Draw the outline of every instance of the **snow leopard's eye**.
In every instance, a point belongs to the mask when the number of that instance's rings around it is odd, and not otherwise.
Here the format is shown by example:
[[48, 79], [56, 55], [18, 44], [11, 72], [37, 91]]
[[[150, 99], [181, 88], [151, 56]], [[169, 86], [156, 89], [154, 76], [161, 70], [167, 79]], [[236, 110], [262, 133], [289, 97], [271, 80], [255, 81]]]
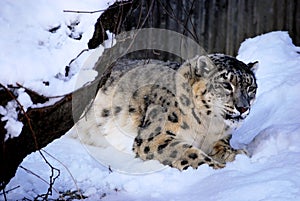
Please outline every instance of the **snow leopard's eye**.
[[249, 86], [247, 89], [248, 93], [254, 93], [256, 91], [256, 87], [252, 86]]
[[222, 85], [224, 89], [231, 91], [233, 90], [233, 88], [231, 84], [227, 82], [223, 82]]

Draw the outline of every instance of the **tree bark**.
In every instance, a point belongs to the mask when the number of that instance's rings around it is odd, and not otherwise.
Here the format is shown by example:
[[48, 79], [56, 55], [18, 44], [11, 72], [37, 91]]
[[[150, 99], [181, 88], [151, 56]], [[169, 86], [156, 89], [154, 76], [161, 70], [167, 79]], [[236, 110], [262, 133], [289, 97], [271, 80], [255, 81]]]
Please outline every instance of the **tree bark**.
[[[20, 111], [19, 116], [19, 120], [24, 124], [21, 134], [17, 137], [5, 140], [6, 131], [5, 126], [6, 122], [0, 121], [0, 145], [2, 148], [0, 152], [0, 190], [4, 189], [10, 180], [15, 174], [18, 167], [27, 155], [44, 147], [54, 140], [59, 138], [67, 132], [79, 119], [87, 107], [91, 104], [93, 99], [96, 95], [99, 88], [103, 85], [110, 74], [114, 62], [123, 54], [121, 46], [124, 47], [124, 42], [119, 43], [112, 48], [106, 49], [96, 64], [95, 69], [98, 73], [97, 79], [87, 86], [83, 87], [72, 93], [66, 95], [53, 105], [40, 108], [29, 108], [25, 114]], [[97, 42], [97, 46], [105, 40], [105, 37], [99, 37], [99, 28], [103, 31], [109, 30], [117, 33], [117, 29], [112, 27], [118, 27], [123, 21], [132, 6], [132, 1], [125, 4], [116, 3], [108, 8], [100, 17], [95, 26], [97, 26], [94, 36], [91, 40]], [[2, 86], [0, 89], [0, 105], [4, 106], [10, 101], [16, 99], [13, 94], [13, 87], [8, 87]], [[33, 102], [45, 103], [47, 98], [28, 91]], [[0, 114], [0, 119], [3, 117]], [[106, 16], [101, 18], [102, 15]]]

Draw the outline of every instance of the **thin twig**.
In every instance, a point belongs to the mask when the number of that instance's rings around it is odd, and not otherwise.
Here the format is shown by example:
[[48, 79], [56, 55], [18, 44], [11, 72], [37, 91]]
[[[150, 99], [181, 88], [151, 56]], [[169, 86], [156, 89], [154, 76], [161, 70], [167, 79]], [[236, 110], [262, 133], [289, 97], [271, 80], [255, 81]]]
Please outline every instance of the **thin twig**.
[[69, 10], [63, 10], [63, 12], [74, 13], [79, 13], [88, 14], [92, 14], [105, 11], [107, 9], [100, 9], [102, 10], [90, 11], [83, 11]]
[[163, 3], [159, 0], [158, 2], [159, 2], [165, 12], [180, 25], [183, 26], [183, 27], [187, 32], [191, 34], [194, 39], [196, 40], [196, 37], [195, 37], [193, 32], [192, 32], [185, 26], [183, 22], [182, 22], [175, 16], [173, 8], [170, 9], [172, 9], [172, 13], [169, 12]]
[[[21, 165], [19, 167], [24, 170], [28, 173], [33, 175], [48, 185], [49, 185], [49, 182], [44, 179], [37, 174], [30, 170], [26, 168]], [[53, 187], [53, 190], [59, 194], [59, 191], [57, 190]]]
[[[196, 38], [195, 38], [197, 43], [199, 43], [199, 39], [197, 34], [195, 33], [197, 33], [195, 24], [193, 23], [191, 19], [190, 20], [191, 24], [193, 29], [193, 31], [195, 34]], [[195, 2], [195, 0], [193, 0], [191, 10]]]
[[[52, 195], [52, 189], [53, 189], [57, 192], [53, 186], [55, 182], [55, 181], [60, 175], [60, 170], [57, 168], [56, 168], [49, 163], [49, 162], [40, 150], [39, 151], [39, 152], [42, 157], [47, 164], [51, 169], [51, 174], [49, 178], [49, 180], [50, 180], [48, 185], [49, 185], [47, 192], [45, 194], [39, 195], [35, 198], [37, 199], [38, 198], [42, 198], [44, 200], [48, 200], [48, 196], [51, 195]], [[55, 175], [54, 171], [57, 171], [57, 175], [55, 176], [53, 175]]]
[[143, 10], [141, 3], [140, 5], [140, 9], [138, 21], [137, 26], [138, 29], [143, 27], [140, 26], [142, 15], [142, 8]]
[[73, 181], [77, 190], [80, 194], [80, 198], [83, 199], [84, 199], [84, 198], [81, 192], [80, 191], [80, 190], [75, 179], [67, 166], [55, 157], [48, 152], [42, 149], [42, 151], [52, 158], [53, 159], [60, 163], [67, 171], [71, 177], [71, 178]]
[[[42, 200], [48, 200], [48, 198], [51, 194], [52, 196], [52, 190], [59, 194], [59, 191], [54, 188], [54, 184], [56, 179], [60, 176], [60, 170], [51, 165], [44, 155], [42, 154], [40, 150], [39, 151], [39, 152], [43, 159], [46, 163], [51, 169], [51, 174], [49, 178], [49, 182], [48, 182], [44, 179], [32, 171], [22, 166], [23, 165], [19, 166], [19, 167], [24, 170], [28, 173], [29, 173], [35, 176], [42, 181], [48, 185], [49, 185], [47, 192], [43, 194], [39, 195], [36, 196], [34, 200], [38, 200], [38, 198], [42, 198]], [[55, 177], [55, 172], [53, 171], [57, 171], [57, 175]]]
[[[5, 191], [3, 188], [3, 193], [0, 193], [0, 195], [4, 195], [4, 199], [5, 197], [6, 198], [6, 194], [18, 188], [20, 188], [20, 185], [19, 185], [15, 187]], [[5, 200], [6, 200], [6, 199], [5, 199]]]
[[5, 188], [2, 189], [3, 193], [3, 196], [5, 201], [7, 201], [6, 192], [5, 193]]
[[131, 4], [133, 2], [131, 1], [127, 1], [129, 2], [125, 2], [116, 6], [109, 7], [105, 9], [103, 9], [92, 11], [86, 11], [70, 10], [63, 10], [63, 12], [76, 13], [91, 14], [92, 14], [105, 11], [111, 9], [118, 8], [116, 7], [122, 6], [127, 4]]
[[[59, 177], [60, 173], [60, 170], [51, 165], [44, 155], [43, 154], [39, 149], [39, 148], [35, 132], [33, 129], [31, 122], [31, 120], [25, 111], [22, 104], [18, 101], [16, 96], [6, 87], [0, 83], [0, 86], [5, 89], [8, 94], [14, 99], [20, 108], [20, 109], [25, 117], [31, 133], [34, 140], [36, 150], [38, 150], [38, 151], [46, 163], [51, 169], [50, 181], [49, 186], [47, 193], [40, 196], [37, 196], [37, 198], [40, 197], [45, 197], [45, 201], [49, 197], [47, 196], [52, 195], [52, 191], [55, 180]], [[46, 181], [40, 177], [32, 172], [28, 170], [30, 172], [34, 175], [36, 175], [36, 176], [44, 181]], [[57, 176], [53, 176], [55, 175], [54, 171], [56, 171], [58, 172]], [[27, 169], [21, 166], [20, 167], [27, 171]]]
[[18, 83], [15, 84], [20, 88], [26, 89], [25, 90], [25, 92], [29, 95], [31, 99], [34, 104], [39, 103], [44, 103], [50, 100], [49, 99], [49, 98], [42, 95], [22, 85]]
[[189, 30], [188, 25], [188, 23], [189, 21], [193, 29], [193, 33], [192, 31], [189, 32], [194, 34], [192, 34], [192, 36], [198, 43], [198, 37], [195, 31], [195, 27], [191, 19], [191, 15], [192, 11], [195, 1], [196, 0], [193, 0], [189, 10], [188, 12], [186, 8], [185, 10], [185, 6], [182, 7], [184, 8], [183, 11], [184, 11], [186, 16], [187, 16], [186, 22], [184, 24], [185, 29], [184, 30], [183, 35], [187, 29], [188, 30]]
[[[24, 88], [26, 90], [30, 91], [32, 93], [37, 94], [35, 95], [43, 97], [47, 99], [61, 98], [66, 96], [67, 95], [69, 94], [58, 95], [56, 96], [47, 96], [41, 95], [34, 91], [18, 83], [15, 84], [18, 86], [8, 86], [7, 88], [17, 89]], [[2, 85], [0, 84], [0, 86], [4, 86]]]
[[20, 109], [25, 117], [28, 125], [32, 134], [32, 138], [33, 137], [36, 150], [39, 150], [35, 132], [34, 131], [32, 126], [31, 121], [24, 109], [22, 104], [18, 101], [16, 96], [6, 87], [0, 83], [0, 86], [5, 89], [8, 94], [14, 99], [20, 108]]
[[154, 2], [156, 0], [152, 0], [149, 8], [149, 11], [148, 11], [146, 16], [141, 25], [141, 29], [143, 27], [146, 21], [149, 17], [150, 13], [153, 8]]
[[[140, 28], [142, 28], [147, 20], [150, 14], [151, 9], [153, 8], [154, 2], [156, 0], [151, 0], [151, 3], [149, 9], [145, 18], [142, 23]], [[135, 39], [140, 31], [142, 29], [137, 29], [137, 31], [135, 35], [134, 35], [132, 40], [125, 52], [127, 53], [132, 46], [135, 40]]]

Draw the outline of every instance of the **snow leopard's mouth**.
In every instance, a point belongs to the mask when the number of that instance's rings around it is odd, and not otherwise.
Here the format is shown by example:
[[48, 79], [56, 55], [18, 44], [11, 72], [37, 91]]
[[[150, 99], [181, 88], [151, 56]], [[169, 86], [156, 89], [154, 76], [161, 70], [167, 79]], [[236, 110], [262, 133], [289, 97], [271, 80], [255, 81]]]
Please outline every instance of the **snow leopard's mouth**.
[[234, 115], [226, 114], [225, 117], [226, 120], [237, 120], [238, 121], [243, 119], [246, 117], [242, 117], [241, 115], [236, 116], [238, 115]]
[[232, 120], [238, 120], [236, 121], [241, 120], [242, 120], [246, 118], [247, 117], [249, 113], [249, 109], [248, 109], [244, 111], [243, 112], [243, 113], [236, 111], [238, 112], [230, 112], [225, 114], [225, 119]]

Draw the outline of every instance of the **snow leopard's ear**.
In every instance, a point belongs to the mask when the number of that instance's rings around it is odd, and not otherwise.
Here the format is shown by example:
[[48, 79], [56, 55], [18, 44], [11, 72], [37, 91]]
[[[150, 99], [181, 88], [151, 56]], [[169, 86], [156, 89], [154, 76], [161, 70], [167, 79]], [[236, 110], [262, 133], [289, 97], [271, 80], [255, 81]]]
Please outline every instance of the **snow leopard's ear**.
[[195, 75], [199, 77], [208, 77], [216, 70], [216, 66], [214, 64], [208, 56], [199, 56], [197, 57], [196, 58]]
[[259, 61], [254, 61], [256, 62], [251, 62], [247, 64], [247, 65], [252, 72], [255, 73], [256, 73], [257, 70], [259, 65], [258, 62]]

